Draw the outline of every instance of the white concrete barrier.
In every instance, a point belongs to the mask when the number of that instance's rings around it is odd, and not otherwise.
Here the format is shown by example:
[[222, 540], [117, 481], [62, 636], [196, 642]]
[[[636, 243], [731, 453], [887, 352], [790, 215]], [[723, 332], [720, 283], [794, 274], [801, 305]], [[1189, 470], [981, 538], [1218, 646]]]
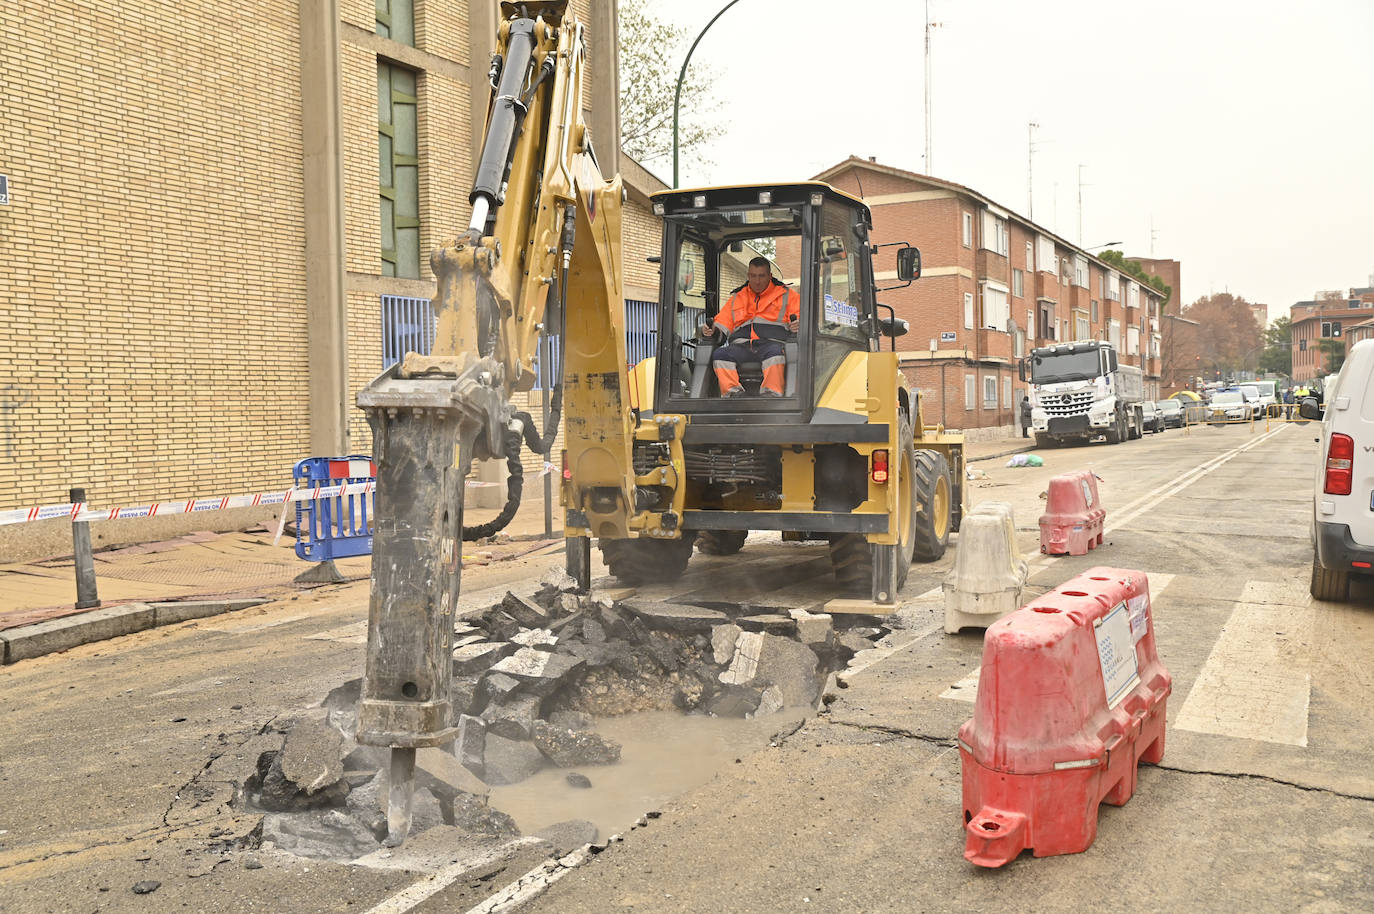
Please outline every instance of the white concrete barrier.
[[986, 502], [976, 506], [962, 521], [954, 564], [943, 582], [945, 609], [945, 632], [954, 634], [964, 627], [986, 627], [1019, 607], [1028, 572], [1027, 562], [1017, 548], [1014, 515], [1010, 503]]

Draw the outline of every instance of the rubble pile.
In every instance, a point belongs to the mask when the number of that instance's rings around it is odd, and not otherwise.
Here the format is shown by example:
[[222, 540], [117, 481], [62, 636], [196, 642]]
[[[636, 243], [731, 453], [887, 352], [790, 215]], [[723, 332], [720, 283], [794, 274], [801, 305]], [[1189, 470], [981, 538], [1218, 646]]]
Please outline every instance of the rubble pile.
[[[574, 789], [594, 786], [588, 775], [572, 769], [616, 764], [622, 746], [596, 732], [595, 719], [648, 710], [671, 710], [745, 719], [817, 704], [825, 678], [888, 631], [852, 618], [839, 630], [829, 615], [728, 604], [704, 606], [578, 595], [572, 577], [553, 570], [532, 587], [508, 591], [497, 605], [456, 625], [452, 661], [452, 720], [459, 734], [450, 747], [419, 750], [412, 832], [443, 824], [499, 841], [520, 835], [514, 819], [487, 804], [490, 788], [518, 783], [550, 766], [569, 770], [565, 782]], [[354, 679], [331, 691], [318, 710], [282, 727], [282, 748], [264, 752], [240, 792], [240, 802], [265, 814], [259, 837], [301, 856], [354, 859], [376, 850], [386, 834], [387, 750], [357, 744], [353, 738], [362, 680]], [[596, 827], [577, 820], [547, 829], [553, 846]]]

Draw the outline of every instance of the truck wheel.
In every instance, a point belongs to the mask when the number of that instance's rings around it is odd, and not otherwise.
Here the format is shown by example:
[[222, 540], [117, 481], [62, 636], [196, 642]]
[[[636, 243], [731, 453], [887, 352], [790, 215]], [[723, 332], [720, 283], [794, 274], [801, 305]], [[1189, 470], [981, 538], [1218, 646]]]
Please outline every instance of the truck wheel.
[[694, 532], [685, 532], [681, 538], [674, 540], [639, 537], [624, 539], [598, 539], [598, 546], [611, 574], [625, 584], [632, 585], [674, 580], [682, 575], [686, 568], [691, 555], [695, 536]]
[[1124, 440], [1126, 433], [1124, 416], [1118, 414], [1112, 427], [1105, 432], [1105, 439], [1108, 444], [1118, 444]]
[[1348, 600], [1350, 574], [1346, 571], [1323, 568], [1314, 551], [1310, 589], [1311, 596], [1319, 600], [1334, 602], [1344, 602]]
[[946, 551], [951, 525], [951, 482], [948, 461], [942, 453], [930, 450], [917, 450], [916, 455], [915, 494], [917, 505], [913, 548], [911, 554], [915, 561], [927, 562], [939, 560]]
[[745, 530], [706, 530], [696, 532], [696, 547], [702, 554], [723, 556], [736, 554], [742, 547], [749, 532]]

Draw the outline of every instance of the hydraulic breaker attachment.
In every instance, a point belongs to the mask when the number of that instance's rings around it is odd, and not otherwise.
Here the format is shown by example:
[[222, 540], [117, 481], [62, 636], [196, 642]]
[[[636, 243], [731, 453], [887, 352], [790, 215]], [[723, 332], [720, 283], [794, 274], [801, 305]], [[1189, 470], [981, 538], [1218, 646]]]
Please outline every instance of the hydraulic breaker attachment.
[[402, 378], [396, 365], [358, 395], [374, 434], [374, 458], [378, 483], [373, 542], [373, 564], [366, 666], [356, 734], [360, 743], [392, 748], [388, 818], [388, 844], [399, 844], [407, 835], [416, 748], [450, 743], [456, 735], [450, 704], [453, 615], [459, 593], [464, 477], [472, 457], [490, 454], [493, 428], [498, 434], [507, 408], [499, 386], [500, 368], [482, 360], [458, 377]]

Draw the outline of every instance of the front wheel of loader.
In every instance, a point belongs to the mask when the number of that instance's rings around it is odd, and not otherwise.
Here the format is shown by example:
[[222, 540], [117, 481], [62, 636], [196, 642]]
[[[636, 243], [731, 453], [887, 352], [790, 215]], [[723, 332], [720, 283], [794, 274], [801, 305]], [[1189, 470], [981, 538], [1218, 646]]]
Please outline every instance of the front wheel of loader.
[[951, 526], [952, 489], [950, 471], [947, 459], [942, 452], [922, 449], [915, 451], [915, 472], [916, 520], [912, 556], [915, 561], [928, 562], [935, 561], [942, 557], [947, 547]]
[[748, 534], [748, 530], [703, 530], [697, 532], [696, 547], [701, 553], [708, 555], [732, 555], [740, 551], [746, 540]]
[[634, 586], [643, 584], [676, 580], [685, 570], [692, 553], [695, 534], [688, 532], [678, 539], [653, 539], [645, 537], [622, 539], [598, 539], [598, 545], [610, 573], [624, 584]]

